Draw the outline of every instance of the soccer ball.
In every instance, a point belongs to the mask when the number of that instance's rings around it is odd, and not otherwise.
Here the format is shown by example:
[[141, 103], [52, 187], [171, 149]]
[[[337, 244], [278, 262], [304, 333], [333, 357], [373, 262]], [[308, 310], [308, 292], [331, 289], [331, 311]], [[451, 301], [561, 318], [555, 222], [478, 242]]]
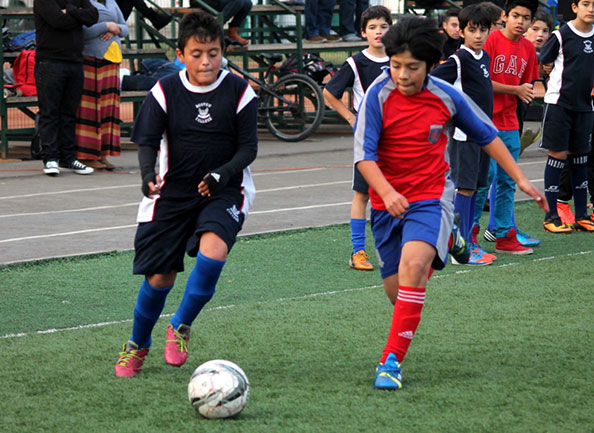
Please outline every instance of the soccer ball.
[[188, 385], [188, 397], [191, 404], [198, 413], [206, 418], [214, 419], [231, 417], [241, 412], [247, 403], [250, 388], [248, 380], [243, 370], [235, 364], [226, 360], [211, 360], [197, 367], [193, 373]]

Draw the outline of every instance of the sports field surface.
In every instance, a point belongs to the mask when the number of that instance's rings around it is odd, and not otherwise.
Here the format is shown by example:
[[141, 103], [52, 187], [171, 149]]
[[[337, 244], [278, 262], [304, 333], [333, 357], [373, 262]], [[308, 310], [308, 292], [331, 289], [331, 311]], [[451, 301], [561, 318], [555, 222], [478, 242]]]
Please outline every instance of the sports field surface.
[[[138, 378], [115, 378], [113, 371], [120, 347], [130, 335], [132, 313], [141, 277], [131, 275], [132, 252], [125, 252], [37, 262], [0, 268], [0, 432], [378, 432], [594, 432], [593, 390], [594, 380], [593, 312], [594, 308], [594, 237], [584, 232], [563, 236], [542, 233], [542, 213], [530, 202], [516, 205], [516, 217], [521, 228], [544, 239], [531, 257], [502, 256], [491, 266], [478, 268], [448, 266], [430, 279], [422, 321], [403, 366], [404, 390], [393, 392], [372, 389], [373, 373], [390, 326], [392, 308], [383, 291], [378, 271], [365, 273], [348, 269], [349, 226], [341, 225], [240, 238], [230, 256], [213, 299], [194, 324], [188, 362], [179, 369], [165, 365], [162, 356], [166, 324], [178, 305], [192, 260], [188, 259], [154, 332], [152, 349]], [[228, 359], [243, 367], [251, 383], [251, 397], [244, 411], [235, 419], [213, 421], [200, 418], [187, 402], [186, 385], [195, 366], [214, 358]], [[482, 243], [491, 252], [493, 244]]]

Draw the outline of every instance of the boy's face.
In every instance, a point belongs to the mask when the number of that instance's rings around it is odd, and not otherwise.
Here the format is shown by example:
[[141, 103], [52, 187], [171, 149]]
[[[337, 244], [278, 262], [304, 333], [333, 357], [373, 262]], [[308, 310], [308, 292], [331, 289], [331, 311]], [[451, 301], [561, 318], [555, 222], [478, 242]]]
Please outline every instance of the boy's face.
[[539, 51], [550, 36], [550, 29], [544, 21], [538, 20], [534, 20], [524, 35], [535, 47]]
[[572, 6], [572, 10], [576, 15], [576, 19], [586, 24], [590, 24], [594, 23], [594, 0], [581, 0], [576, 4], [572, 3], [571, 8]]
[[517, 40], [526, 32], [532, 21], [532, 14], [529, 8], [521, 6], [516, 6], [510, 10], [503, 20], [507, 23], [503, 31], [506, 37], [513, 40]]
[[480, 53], [486, 41], [490, 31], [490, 27], [485, 27], [469, 22], [464, 29], [460, 31], [460, 35], [464, 38], [464, 45], [469, 48], [473, 50], [476, 54]]
[[458, 39], [460, 38], [459, 29], [459, 22], [458, 17], [449, 17], [447, 20], [442, 23], [443, 28], [450, 38], [454, 39]]
[[382, 18], [376, 19], [370, 19], [366, 24], [365, 29], [361, 31], [362, 36], [366, 39], [371, 47], [376, 48], [383, 48], [383, 45], [381, 39], [383, 35], [387, 32], [389, 28], [389, 24]]
[[405, 96], [411, 96], [420, 92], [423, 88], [428, 71], [426, 62], [416, 59], [408, 50], [398, 54], [392, 55], [390, 59], [390, 75], [398, 90]]
[[183, 51], [176, 49], [176, 53], [179, 61], [185, 64], [190, 83], [197, 86], [207, 86], [215, 82], [218, 76], [223, 55], [220, 41], [217, 39], [213, 41], [198, 41], [195, 37], [191, 37], [186, 44]]

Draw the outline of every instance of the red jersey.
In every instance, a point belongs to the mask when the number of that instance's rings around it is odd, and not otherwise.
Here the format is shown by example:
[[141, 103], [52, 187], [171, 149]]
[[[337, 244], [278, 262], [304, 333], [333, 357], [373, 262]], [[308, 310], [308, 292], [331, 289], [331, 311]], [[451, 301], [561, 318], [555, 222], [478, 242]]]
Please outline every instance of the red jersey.
[[[521, 35], [519, 41], [511, 41], [499, 29], [490, 34], [483, 48], [490, 55], [490, 73], [492, 81], [515, 86], [531, 82], [539, 78], [538, 71], [538, 61], [534, 45]], [[493, 122], [499, 130], [519, 130], [519, 125], [516, 113], [517, 103], [517, 96], [510, 94], [494, 93]]]
[[[376, 161], [386, 180], [411, 203], [419, 200], [440, 199], [449, 191], [453, 191], [454, 187], [449, 175], [449, 159], [446, 147], [450, 130], [457, 126], [474, 142], [480, 145], [487, 145], [497, 136], [497, 131], [486, 114], [468, 97], [448, 83], [430, 75], [422, 91], [412, 96], [404, 96], [395, 86], [386, 70], [375, 81], [366, 93], [359, 110], [355, 130], [354, 163], [364, 160]], [[369, 193], [372, 207], [377, 210], [386, 210], [382, 198], [370, 187]]]

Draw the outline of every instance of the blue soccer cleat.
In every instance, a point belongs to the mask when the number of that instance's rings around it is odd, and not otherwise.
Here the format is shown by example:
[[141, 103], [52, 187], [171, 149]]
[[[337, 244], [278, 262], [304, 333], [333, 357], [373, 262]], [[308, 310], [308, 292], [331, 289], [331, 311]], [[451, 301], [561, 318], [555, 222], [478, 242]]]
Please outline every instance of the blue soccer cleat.
[[531, 247], [538, 246], [541, 242], [539, 239], [529, 235], [517, 229], [516, 237], [517, 239], [523, 246], [527, 247]]
[[374, 381], [374, 388], [378, 389], [393, 390], [397, 390], [402, 388], [402, 381], [400, 364], [394, 354], [390, 353], [383, 364], [381, 363], [377, 365]]
[[462, 235], [459, 226], [459, 216], [456, 213], [454, 223], [452, 228], [450, 252], [456, 263], [460, 264], [464, 264], [468, 263], [470, 256], [470, 248], [467, 248], [467, 244]]

